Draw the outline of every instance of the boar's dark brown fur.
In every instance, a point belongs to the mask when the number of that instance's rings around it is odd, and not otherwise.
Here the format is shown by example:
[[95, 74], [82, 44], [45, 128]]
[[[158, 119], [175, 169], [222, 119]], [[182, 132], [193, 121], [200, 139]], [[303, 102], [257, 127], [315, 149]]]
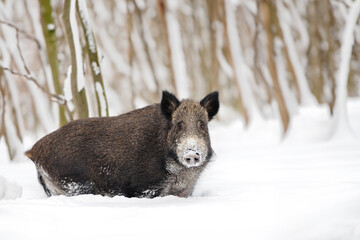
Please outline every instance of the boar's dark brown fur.
[[161, 104], [155, 104], [119, 116], [82, 119], [74, 121], [47, 135], [38, 141], [26, 154], [36, 164], [39, 180], [48, 196], [62, 194], [70, 196], [80, 194], [98, 194], [110, 196], [121, 195], [128, 197], [152, 197], [170, 195], [185, 197], [191, 195], [198, 178], [212, 156], [212, 150], [207, 125], [219, 109], [218, 93], [214, 92], [206, 96], [200, 103], [195, 101], [186, 99], [180, 102], [174, 95], [164, 91]]

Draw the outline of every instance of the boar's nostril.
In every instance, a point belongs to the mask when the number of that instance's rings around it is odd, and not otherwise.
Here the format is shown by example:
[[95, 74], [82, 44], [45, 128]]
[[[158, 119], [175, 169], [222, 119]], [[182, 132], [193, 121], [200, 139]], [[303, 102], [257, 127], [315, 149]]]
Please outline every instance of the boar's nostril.
[[199, 163], [200, 161], [200, 154], [196, 153], [192, 153], [194, 154], [186, 154], [188, 155], [184, 156], [184, 160], [189, 164]]
[[197, 150], [194, 149], [189, 147], [190, 148], [186, 148], [185, 153], [183, 154], [181, 159], [182, 163], [189, 167], [197, 166], [201, 165], [202, 159], [202, 153]]

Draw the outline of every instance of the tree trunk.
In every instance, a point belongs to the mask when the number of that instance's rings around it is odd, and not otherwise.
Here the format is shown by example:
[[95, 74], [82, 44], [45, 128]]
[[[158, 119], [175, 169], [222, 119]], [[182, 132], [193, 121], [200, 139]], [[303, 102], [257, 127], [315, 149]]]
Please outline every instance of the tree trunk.
[[126, 0], [127, 7], [126, 26], [128, 42], [128, 53], [127, 51], [128, 57], [128, 62], [130, 70], [129, 75], [129, 82], [131, 89], [131, 103], [132, 109], [136, 108], [135, 104], [136, 92], [135, 85], [133, 81], [133, 74], [134, 68], [133, 64], [134, 60], [134, 48], [131, 36], [132, 34], [133, 27], [133, 23], [129, 5], [130, 4], [130, 0]]
[[[139, 23], [139, 32], [140, 38], [144, 47], [145, 55], [146, 55], [146, 59], [149, 65], [151, 72], [153, 76], [154, 82], [157, 90], [160, 89], [160, 86], [155, 69], [154, 63], [151, 57], [149, 45], [145, 37], [145, 29], [143, 18], [143, 14], [141, 9], [140, 9], [136, 0], [132, 0], [133, 3], [135, 8], [135, 12], [137, 16]], [[158, 93], [156, 92], [151, 94], [154, 96], [152, 97], [156, 97]]]
[[276, 27], [276, 30], [281, 40], [284, 44], [282, 50], [286, 60], [287, 66], [291, 76], [291, 80], [292, 80], [295, 86], [296, 97], [299, 104], [301, 104], [303, 100], [301, 94], [299, 85], [298, 81], [293, 64], [289, 55], [288, 46], [285, 40], [283, 32], [279, 22], [279, 18], [277, 14], [273, 17], [276, 19], [274, 19]]
[[[41, 21], [43, 33], [46, 45], [47, 55], [49, 63], [51, 70], [54, 87], [55, 92], [58, 96], [62, 93], [62, 89], [59, 77], [58, 49], [57, 42], [56, 30], [54, 20], [52, 16], [53, 13], [51, 5], [50, 0], [39, 0], [40, 7]], [[63, 106], [59, 105], [59, 122], [61, 126], [67, 123], [67, 120], [65, 114], [65, 110]]]
[[76, 25], [76, 21], [75, 14], [76, 14], [75, 9], [76, 0], [65, 0], [64, 4], [64, 8], [63, 19], [66, 32], [67, 41], [70, 49], [71, 61], [72, 70], [71, 73], [71, 87], [75, 108], [77, 118], [88, 118], [89, 114], [88, 113], [88, 106], [86, 96], [85, 88], [79, 89], [78, 82], [78, 71], [81, 71], [78, 68], [78, 61], [82, 58], [81, 54], [76, 53], [75, 45], [75, 41], [73, 34], [73, 28], [78, 26], [72, 26], [71, 21], [72, 17]]
[[80, 17], [82, 29], [85, 37], [86, 43], [86, 49], [89, 60], [89, 64], [93, 80], [96, 98], [97, 103], [98, 107], [98, 116], [109, 116], [108, 103], [104, 86], [101, 70], [99, 62], [98, 55], [97, 46], [94, 34], [88, 20], [86, 3], [82, 0], [78, 0], [77, 9], [78, 16]]
[[239, 83], [238, 78], [235, 67], [232, 54], [234, 54], [231, 50], [228, 30], [228, 26], [226, 18], [226, 11], [225, 0], [222, 0], [221, 3], [222, 15], [222, 19], [224, 26], [224, 33], [225, 43], [228, 53], [229, 57], [228, 58], [229, 65], [231, 66], [233, 74], [233, 82], [234, 82], [237, 89], [240, 110], [244, 118], [245, 124], [245, 126], [248, 126], [250, 118], [249, 115], [248, 110], [244, 104], [244, 101], [240, 84]]
[[285, 101], [278, 78], [273, 53], [274, 55], [274, 39], [276, 36], [276, 18], [277, 14], [276, 9], [273, 2], [269, 0], [262, 0], [260, 4], [260, 9], [258, 9], [262, 12], [263, 18], [263, 23], [266, 31], [267, 43], [268, 65], [274, 87], [274, 91], [275, 97], [277, 101], [280, 114], [282, 122], [284, 134], [287, 132], [290, 120], [289, 112], [286, 106]]
[[208, 19], [209, 23], [210, 41], [211, 66], [209, 77], [208, 82], [209, 80], [209, 83], [207, 91], [210, 92], [214, 90], [214, 89], [218, 89], [220, 88], [218, 80], [219, 72], [219, 64], [217, 59], [216, 50], [217, 46], [216, 37], [216, 32], [213, 25], [214, 25], [215, 21], [218, 21], [218, 1], [208, 0], [206, 0], [208, 11], [209, 18]]
[[163, 32], [164, 35], [167, 52], [168, 60], [168, 66], [170, 73], [170, 79], [174, 94], [177, 94], [177, 89], [175, 80], [175, 76], [173, 63], [172, 56], [172, 52], [171, 48], [170, 43], [168, 28], [166, 17], [166, 10], [167, 12], [166, 4], [166, 0], [157, 0], [157, 8], [161, 19]]

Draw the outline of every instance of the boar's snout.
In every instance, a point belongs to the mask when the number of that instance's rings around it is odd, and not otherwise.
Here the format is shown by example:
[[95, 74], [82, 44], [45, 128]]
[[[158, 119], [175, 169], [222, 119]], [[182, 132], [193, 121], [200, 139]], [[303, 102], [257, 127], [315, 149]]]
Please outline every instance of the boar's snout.
[[205, 142], [201, 141], [201, 139], [196, 140], [195, 138], [189, 138], [182, 141], [178, 148], [178, 155], [180, 160], [182, 164], [189, 168], [192, 167], [196, 167], [200, 166], [205, 162], [208, 150], [206, 145]]

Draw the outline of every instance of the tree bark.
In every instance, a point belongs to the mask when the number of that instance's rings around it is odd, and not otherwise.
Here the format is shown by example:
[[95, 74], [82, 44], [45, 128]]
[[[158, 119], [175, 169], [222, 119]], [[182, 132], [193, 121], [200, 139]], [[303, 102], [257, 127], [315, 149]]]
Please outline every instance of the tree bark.
[[323, 10], [321, 6], [323, 1], [319, 0], [317, 1], [310, 1], [308, 5], [307, 13], [308, 23], [309, 21], [308, 28], [310, 41], [310, 45], [308, 51], [308, 67], [307, 76], [310, 80], [311, 85], [311, 89], [314, 95], [319, 103], [324, 103], [324, 93], [323, 93], [325, 81], [323, 74], [322, 57], [322, 52], [321, 48], [322, 38], [321, 33], [323, 26], [324, 8]]
[[218, 79], [219, 73], [219, 64], [217, 59], [216, 50], [217, 46], [216, 37], [216, 32], [213, 25], [214, 25], [215, 21], [218, 21], [218, 1], [208, 0], [206, 0], [209, 18], [208, 19], [209, 23], [210, 41], [211, 67], [209, 77], [209, 83], [207, 91], [210, 92], [214, 90], [214, 89], [218, 89], [220, 88]]
[[288, 48], [287, 44], [286, 43], [282, 29], [279, 22], [279, 18], [277, 14], [274, 16], [274, 20], [276, 27], [277, 33], [284, 45], [282, 50], [286, 60], [287, 66], [291, 76], [291, 80], [293, 80], [295, 87], [296, 97], [299, 104], [301, 104], [303, 100], [301, 94], [299, 85], [298, 81], [293, 64], [289, 55]]
[[[78, 0], [77, 9], [78, 17], [79, 15], [82, 28], [85, 38], [87, 56], [88, 54], [89, 64], [93, 80], [96, 98], [97, 103], [98, 107], [98, 116], [109, 116], [108, 103], [105, 90], [99, 61], [96, 41], [95, 36], [89, 23], [87, 17], [85, 13], [86, 9], [82, 9], [80, 4], [80, 0]], [[83, 6], [84, 8], [87, 6]]]
[[65, 0], [64, 4], [64, 8], [63, 19], [66, 32], [67, 41], [70, 49], [71, 61], [72, 70], [71, 73], [71, 87], [75, 108], [76, 114], [78, 118], [88, 118], [88, 106], [86, 96], [85, 88], [78, 90], [77, 77], [77, 57], [81, 57], [76, 54], [75, 50], [75, 46], [70, 19], [70, 18], [76, 16], [71, 16], [71, 14], [75, 14], [75, 8], [72, 12], [71, 11], [71, 5], [76, 3], [71, 2], [77, 0]]
[[263, 21], [264, 27], [266, 31], [267, 41], [268, 67], [271, 75], [274, 87], [274, 91], [275, 97], [277, 101], [280, 114], [282, 122], [284, 135], [287, 131], [289, 126], [290, 118], [288, 110], [286, 106], [284, 97], [281, 88], [278, 78], [273, 53], [274, 55], [274, 39], [276, 36], [276, 19], [277, 13], [274, 4], [271, 0], [262, 0], [259, 5], [259, 9], [262, 13], [263, 17]]
[[225, 0], [221, 0], [222, 18], [222, 19], [224, 26], [224, 34], [226, 49], [227, 49], [228, 59], [229, 65], [231, 66], [233, 74], [233, 82], [234, 82], [237, 89], [240, 110], [244, 118], [245, 124], [245, 126], [248, 126], [250, 118], [249, 115], [248, 110], [244, 104], [243, 96], [242, 95], [241, 91], [241, 87], [239, 84], [238, 78], [233, 60], [233, 54], [230, 48], [230, 42], [228, 33], [228, 29], [226, 17], [226, 13]]
[[[39, 0], [40, 8], [41, 19], [42, 29], [46, 45], [46, 51], [49, 63], [51, 70], [54, 88], [56, 94], [59, 95], [62, 93], [62, 89], [59, 77], [58, 49], [56, 32], [55, 23], [51, 13], [53, 13], [51, 5], [50, 0]], [[65, 114], [65, 110], [63, 106], [59, 105], [59, 122], [60, 126], [61, 126], [67, 123], [66, 115]]]
[[166, 10], [167, 12], [166, 4], [166, 0], [157, 0], [157, 9], [161, 19], [162, 24], [162, 28], [164, 32], [165, 42], [167, 51], [168, 61], [168, 66], [170, 73], [170, 79], [173, 90], [175, 95], [177, 94], [177, 89], [175, 80], [175, 76], [172, 58], [172, 52], [171, 48], [170, 43], [168, 28], [166, 17]]
[[[154, 79], [154, 84], [155, 82], [156, 89], [160, 89], [160, 86], [159, 81], [156, 74], [154, 63], [151, 57], [149, 45], [145, 38], [145, 32], [144, 27], [143, 14], [136, 1], [137, 0], [132, 0], [133, 3], [135, 8], [135, 12], [137, 16], [139, 23], [139, 32], [140, 38], [144, 47], [145, 55]], [[157, 92], [156, 92], [153, 94], [157, 96]]]
[[129, 75], [129, 82], [131, 89], [131, 103], [132, 109], [136, 108], [135, 104], [136, 92], [135, 85], [133, 81], [134, 56], [135, 54], [134, 48], [131, 36], [132, 35], [133, 27], [133, 23], [132, 16], [131, 14], [129, 5], [131, 0], [127, 0], [126, 2], [127, 6], [126, 25], [127, 34], [128, 48], [128, 53], [127, 51], [128, 57], [128, 62], [130, 70]]

